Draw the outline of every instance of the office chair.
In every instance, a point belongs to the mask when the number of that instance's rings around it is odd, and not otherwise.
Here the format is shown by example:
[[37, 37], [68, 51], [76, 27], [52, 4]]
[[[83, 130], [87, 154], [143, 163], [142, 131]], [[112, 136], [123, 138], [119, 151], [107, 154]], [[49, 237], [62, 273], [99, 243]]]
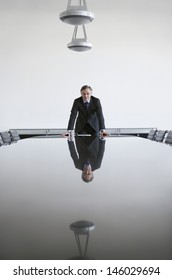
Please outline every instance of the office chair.
[[168, 132], [167, 135], [167, 136], [165, 140], [166, 145], [167, 144], [171, 144], [172, 146], [172, 130]]
[[0, 136], [0, 146], [4, 145], [3, 144], [3, 141], [1, 135]]
[[148, 137], [147, 135], [147, 139], [151, 140], [155, 140], [155, 136], [156, 136], [157, 129], [151, 129], [149, 132]]
[[12, 142], [16, 142], [21, 139], [20, 138], [20, 137], [17, 131], [15, 130], [9, 130], [9, 132], [11, 139]]
[[11, 138], [9, 133], [7, 132], [0, 132], [0, 133], [2, 140], [3, 144], [11, 144]]
[[165, 130], [158, 130], [156, 134], [155, 141], [158, 142], [163, 142], [165, 135], [167, 131]]

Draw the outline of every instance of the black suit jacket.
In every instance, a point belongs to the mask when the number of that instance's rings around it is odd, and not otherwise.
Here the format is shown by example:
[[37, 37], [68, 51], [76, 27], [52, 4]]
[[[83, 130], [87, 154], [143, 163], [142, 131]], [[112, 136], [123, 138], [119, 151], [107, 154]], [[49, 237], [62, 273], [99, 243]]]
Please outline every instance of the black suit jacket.
[[[67, 129], [69, 130], [73, 130], [75, 124], [75, 132], [78, 133], [83, 130], [86, 124], [88, 123], [95, 131], [95, 132], [99, 132], [101, 129], [105, 129], [105, 126], [103, 114], [101, 104], [99, 99], [93, 96], [91, 96], [90, 102], [87, 112], [85, 108], [82, 97], [75, 99], [72, 107]], [[76, 125], [75, 123], [76, 120]]]
[[[99, 137], [87, 136], [77, 136], [79, 137], [75, 137], [75, 143], [72, 141], [68, 141], [69, 151], [70, 149], [70, 154], [73, 160], [75, 167], [83, 171], [84, 165], [89, 163], [91, 166], [93, 171], [101, 167], [101, 165], [105, 149], [105, 142], [107, 141], [99, 139]], [[76, 149], [75, 146], [76, 143]]]

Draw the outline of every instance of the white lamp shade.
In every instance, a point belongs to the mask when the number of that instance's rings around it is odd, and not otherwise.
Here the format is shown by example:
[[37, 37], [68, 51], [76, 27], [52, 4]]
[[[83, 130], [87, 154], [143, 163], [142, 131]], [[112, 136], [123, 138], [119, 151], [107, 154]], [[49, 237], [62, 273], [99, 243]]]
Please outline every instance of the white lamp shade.
[[89, 23], [93, 21], [94, 19], [94, 15], [93, 13], [86, 10], [69, 9], [61, 13], [59, 17], [61, 18], [59, 19], [66, 23], [72, 25], [84, 25]]
[[79, 52], [87, 51], [91, 49], [92, 48], [92, 44], [88, 42], [87, 43], [84, 39], [80, 38], [75, 38], [77, 39], [73, 39], [70, 43], [68, 43], [67, 47], [71, 50]]

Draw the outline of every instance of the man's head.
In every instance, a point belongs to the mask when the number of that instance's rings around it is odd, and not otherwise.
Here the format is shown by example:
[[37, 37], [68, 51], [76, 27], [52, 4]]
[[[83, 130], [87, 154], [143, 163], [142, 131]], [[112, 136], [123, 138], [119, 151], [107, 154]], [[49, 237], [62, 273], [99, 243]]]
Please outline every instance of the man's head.
[[81, 91], [80, 89], [81, 95], [82, 97], [84, 102], [89, 101], [91, 97], [92, 92], [92, 88], [90, 86], [86, 85], [84, 85], [81, 89]]
[[81, 176], [84, 182], [88, 182], [87, 183], [92, 181], [94, 177], [93, 172], [90, 165], [86, 166], [84, 166], [84, 170], [83, 168], [82, 175]]

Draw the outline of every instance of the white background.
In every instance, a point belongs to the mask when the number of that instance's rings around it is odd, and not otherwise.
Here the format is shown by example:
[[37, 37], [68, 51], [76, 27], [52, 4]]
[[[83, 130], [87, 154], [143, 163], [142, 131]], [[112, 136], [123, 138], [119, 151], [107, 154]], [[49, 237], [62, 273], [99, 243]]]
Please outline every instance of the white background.
[[71, 51], [67, 48], [67, 44], [71, 41], [74, 27], [59, 21], [59, 14], [66, 9], [68, 0], [0, 0], [0, 112], [0, 131], [15, 128], [66, 128], [73, 99], [79, 96], [81, 85], [88, 84], [93, 87], [93, 94], [101, 99], [107, 128], [118, 127], [157, 127], [161, 129], [172, 129], [171, 119], [172, 63], [172, 0], [87, 0], [88, 10], [95, 14], [95, 20], [86, 26], [88, 41], [93, 44], [92, 50], [82, 53]]

